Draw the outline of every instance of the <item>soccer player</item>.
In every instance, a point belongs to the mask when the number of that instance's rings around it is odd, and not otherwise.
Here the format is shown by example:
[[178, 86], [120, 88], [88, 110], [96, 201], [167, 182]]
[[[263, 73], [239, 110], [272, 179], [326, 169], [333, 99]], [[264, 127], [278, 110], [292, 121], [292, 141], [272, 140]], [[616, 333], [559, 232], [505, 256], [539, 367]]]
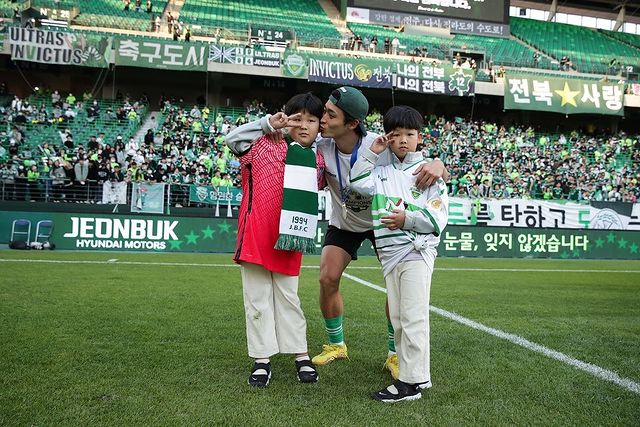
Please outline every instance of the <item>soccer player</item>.
[[[409, 106], [394, 106], [385, 114], [383, 124], [386, 135], [378, 137], [356, 162], [350, 173], [351, 188], [358, 192], [372, 197], [372, 217], [378, 256], [382, 265], [386, 285], [389, 316], [394, 329], [399, 365], [399, 377], [388, 387], [372, 394], [373, 399], [391, 403], [406, 400], [420, 399], [422, 389], [431, 387], [430, 369], [429, 306], [431, 281], [440, 233], [447, 226], [448, 214], [447, 187], [441, 178], [423, 191], [416, 188], [414, 170], [425, 162], [421, 153], [416, 152], [423, 124], [422, 117], [419, 112]], [[376, 166], [379, 155], [387, 151], [388, 146], [393, 154], [391, 166]]]

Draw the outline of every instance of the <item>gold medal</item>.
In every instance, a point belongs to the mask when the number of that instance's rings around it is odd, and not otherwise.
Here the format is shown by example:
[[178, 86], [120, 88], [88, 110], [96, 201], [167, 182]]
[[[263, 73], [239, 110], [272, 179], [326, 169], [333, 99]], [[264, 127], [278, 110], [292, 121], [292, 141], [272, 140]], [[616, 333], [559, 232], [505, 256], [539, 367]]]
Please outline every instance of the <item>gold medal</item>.
[[341, 205], [342, 209], [342, 217], [345, 221], [347, 218], [347, 209], [345, 201], [344, 203], [343, 201]]

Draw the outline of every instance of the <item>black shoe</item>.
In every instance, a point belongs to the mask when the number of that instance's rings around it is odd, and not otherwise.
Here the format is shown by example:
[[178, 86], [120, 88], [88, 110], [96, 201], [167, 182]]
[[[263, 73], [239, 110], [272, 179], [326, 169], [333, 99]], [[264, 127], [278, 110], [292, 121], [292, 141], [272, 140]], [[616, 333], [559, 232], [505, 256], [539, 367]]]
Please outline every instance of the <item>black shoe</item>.
[[[248, 380], [248, 384], [255, 387], [265, 387], [269, 384], [271, 376], [271, 368], [270, 363], [255, 363], [252, 369], [252, 372]], [[261, 372], [257, 373], [260, 369], [266, 372], [266, 373]]]
[[421, 394], [420, 389], [415, 385], [413, 385], [397, 380], [388, 387], [379, 391], [372, 393], [372, 398], [385, 403], [393, 403], [408, 400], [416, 400], [421, 398]]
[[[302, 383], [314, 383], [318, 381], [319, 377], [314, 365], [308, 358], [307, 360], [295, 361], [296, 371], [297, 369], [297, 376], [298, 380]], [[309, 369], [302, 370], [300, 369], [306, 367]]]

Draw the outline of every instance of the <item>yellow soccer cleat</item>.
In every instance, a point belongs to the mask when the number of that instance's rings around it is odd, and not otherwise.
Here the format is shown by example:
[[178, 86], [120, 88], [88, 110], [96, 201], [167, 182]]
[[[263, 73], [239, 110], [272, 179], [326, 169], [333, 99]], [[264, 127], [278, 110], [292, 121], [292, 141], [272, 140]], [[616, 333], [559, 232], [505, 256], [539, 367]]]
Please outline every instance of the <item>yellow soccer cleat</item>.
[[384, 369], [388, 370], [390, 372], [393, 379], [396, 380], [399, 378], [399, 364], [397, 356], [397, 354], [393, 354], [389, 356], [388, 357], [385, 362], [383, 368]]
[[328, 345], [323, 345], [323, 351], [312, 359], [312, 364], [319, 366], [323, 366], [328, 364], [338, 359], [348, 359], [348, 355], [347, 348], [345, 344], [340, 345], [334, 344], [330, 344]]

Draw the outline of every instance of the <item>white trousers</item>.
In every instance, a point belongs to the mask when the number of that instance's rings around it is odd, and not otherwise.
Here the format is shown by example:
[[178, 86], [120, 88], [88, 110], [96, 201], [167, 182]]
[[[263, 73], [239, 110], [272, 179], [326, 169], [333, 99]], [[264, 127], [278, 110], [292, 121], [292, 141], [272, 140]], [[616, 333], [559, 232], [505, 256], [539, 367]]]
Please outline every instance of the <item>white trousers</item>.
[[431, 380], [430, 373], [429, 302], [433, 262], [429, 264], [423, 260], [400, 262], [385, 278], [390, 318], [394, 331], [395, 344], [399, 363], [399, 379], [404, 382], [411, 383], [419, 383]]
[[241, 263], [241, 274], [243, 286], [243, 293], [246, 321], [246, 329], [248, 353], [251, 358], [267, 358], [278, 353], [307, 353], [306, 322], [297, 293], [299, 276], [290, 276], [272, 272], [259, 265], [248, 263]]

